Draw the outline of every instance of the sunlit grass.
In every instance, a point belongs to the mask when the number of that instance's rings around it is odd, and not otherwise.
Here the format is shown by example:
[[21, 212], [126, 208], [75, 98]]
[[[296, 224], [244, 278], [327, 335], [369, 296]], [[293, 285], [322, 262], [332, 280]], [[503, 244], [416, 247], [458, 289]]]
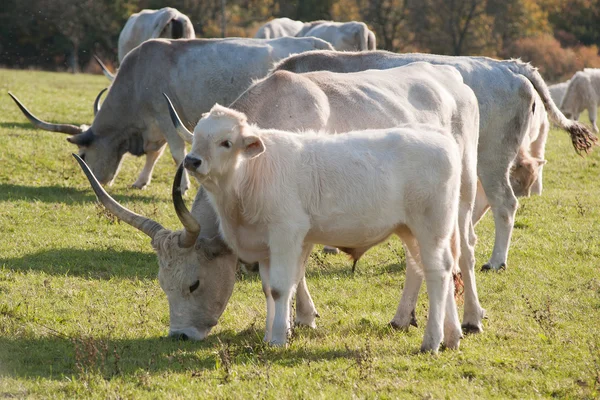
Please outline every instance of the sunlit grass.
[[[264, 300], [257, 276], [240, 276], [227, 310], [210, 338], [202, 343], [176, 342], [165, 338], [168, 328], [168, 305], [156, 279], [158, 266], [147, 237], [127, 225], [106, 219], [80, 169], [69, 154], [77, 149], [60, 134], [34, 130], [5, 92], [10, 90], [41, 118], [55, 122], [88, 123], [92, 120], [92, 103], [98, 91], [108, 84], [102, 76], [0, 70], [0, 189], [0, 397], [121, 398], [290, 398], [409, 397], [430, 398], [490, 398], [571, 397], [592, 398], [600, 396], [600, 158], [598, 151], [583, 159], [576, 155], [565, 132], [552, 130], [548, 144], [543, 196], [521, 200], [506, 273], [476, 273], [480, 299], [490, 318], [484, 321], [484, 334], [465, 337], [459, 351], [443, 351], [437, 356], [417, 354], [428, 312], [425, 292], [416, 307], [420, 327], [403, 334], [386, 327], [396, 308], [404, 281], [405, 266], [400, 243], [395, 239], [367, 253], [352, 276], [346, 257], [313, 254], [308, 270], [308, 283], [320, 315], [317, 330], [297, 329], [289, 349], [273, 349], [262, 345], [265, 311]], [[144, 161], [128, 156], [111, 192], [121, 203], [174, 229], [180, 227], [171, 205], [169, 188], [175, 168], [168, 153], [158, 163], [151, 186], [142, 191], [130, 189]], [[476, 251], [478, 266], [487, 261], [493, 244], [493, 225], [488, 215], [477, 228], [479, 239]]]

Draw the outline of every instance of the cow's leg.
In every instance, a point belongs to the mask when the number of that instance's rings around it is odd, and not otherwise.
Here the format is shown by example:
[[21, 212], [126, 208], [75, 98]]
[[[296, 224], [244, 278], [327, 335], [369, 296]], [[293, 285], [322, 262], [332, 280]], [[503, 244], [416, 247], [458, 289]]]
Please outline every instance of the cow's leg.
[[422, 269], [420, 265], [419, 250], [416, 242], [408, 243], [403, 242], [406, 258], [406, 277], [401, 299], [395, 315], [390, 323], [393, 328], [403, 330], [408, 330], [410, 325], [418, 326], [415, 313], [415, 310], [421, 285], [423, 280]]
[[[485, 310], [480, 305], [478, 298], [475, 276], [475, 254], [474, 249], [476, 241], [476, 236], [473, 223], [473, 210], [477, 198], [479, 186], [476, 171], [476, 159], [469, 161], [465, 160], [462, 171], [461, 182], [461, 189], [459, 205], [458, 225], [460, 241], [460, 248], [459, 265], [464, 285], [465, 294], [465, 299], [463, 321], [463, 326], [466, 330], [474, 333], [482, 331], [482, 320], [485, 314]], [[481, 194], [485, 199], [485, 195], [481, 188]], [[452, 296], [453, 305], [454, 303], [454, 297]]]
[[[429, 300], [429, 307], [428, 318], [424, 338], [421, 347], [421, 351], [426, 352], [437, 352], [444, 336], [444, 325], [447, 303], [451, 282], [451, 274], [454, 262], [449, 242], [442, 246], [435, 242], [440, 240], [422, 240], [425, 238], [419, 238], [419, 245]], [[460, 324], [458, 328], [460, 332]]]
[[[542, 123], [540, 127], [540, 131], [538, 137], [531, 143], [530, 150], [531, 155], [539, 159], [545, 159], [545, 148], [549, 130], [550, 125], [547, 116]], [[531, 188], [531, 193], [538, 195], [542, 194], [543, 185], [542, 174], [544, 166], [545, 165], [541, 165], [538, 171], [538, 175], [536, 180], [533, 184]]]
[[308, 326], [312, 328], [316, 328], [315, 318], [318, 317], [318, 313], [308, 290], [305, 277], [305, 271], [307, 262], [313, 247], [313, 244], [304, 244], [301, 257], [301, 263], [300, 267], [301, 275], [296, 292], [296, 313], [295, 324]]
[[494, 246], [491, 258], [483, 267], [484, 270], [499, 270], [506, 267], [508, 251], [510, 243], [516, 211], [518, 206], [518, 202], [513, 192], [508, 179], [508, 169], [500, 177], [488, 176], [485, 174], [480, 174], [481, 182], [494, 217], [495, 229], [495, 239]]
[[259, 271], [261, 279], [262, 287], [266, 300], [266, 319], [264, 341], [269, 342], [271, 341], [272, 333], [272, 328], [275, 311], [275, 306], [271, 291], [270, 282], [270, 270], [269, 261], [259, 262]]
[[163, 153], [167, 145], [163, 145], [161, 148], [155, 151], [150, 151], [146, 153], [145, 165], [144, 165], [143, 169], [137, 179], [131, 186], [136, 188], [141, 189], [148, 185], [151, 181], [153, 170], [157, 161]]
[[457, 350], [459, 347], [460, 341], [463, 337], [454, 296], [455, 292], [455, 288], [451, 281], [448, 286], [444, 324], [444, 343], [447, 348]]
[[594, 132], [598, 133], [599, 132], [598, 127], [596, 123], [597, 119], [597, 110], [598, 106], [596, 102], [594, 101], [588, 109], [589, 118], [591, 123], [594, 130]]
[[270, 269], [269, 278], [271, 290], [271, 295], [274, 301], [275, 307], [275, 314], [273, 322], [272, 336], [270, 342], [272, 345], [281, 346], [286, 344], [289, 331], [290, 331], [290, 301], [295, 291], [297, 282], [299, 281], [299, 265], [301, 260], [304, 235], [297, 232], [290, 232], [289, 227], [273, 227], [269, 233], [270, 263]]

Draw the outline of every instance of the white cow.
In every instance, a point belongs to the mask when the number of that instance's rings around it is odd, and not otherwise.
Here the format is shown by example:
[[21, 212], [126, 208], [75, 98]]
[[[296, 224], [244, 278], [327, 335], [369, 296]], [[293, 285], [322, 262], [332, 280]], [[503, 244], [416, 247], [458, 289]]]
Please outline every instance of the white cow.
[[547, 86], [550, 93], [552, 99], [555, 104], [560, 107], [561, 104], [567, 89], [570, 82], [570, 80], [567, 80], [567, 81]]
[[560, 107], [563, 113], [569, 118], [578, 120], [581, 113], [586, 109], [588, 110], [589, 118], [593, 126], [595, 132], [599, 131], [596, 123], [597, 117], [597, 110], [600, 99], [600, 69], [587, 68], [574, 74], [570, 81]]
[[268, 22], [259, 29], [254, 38], [269, 38], [285, 36], [310, 37], [317, 37], [331, 43], [336, 50], [341, 51], [363, 51], [376, 49], [376, 38], [374, 33], [369, 29], [365, 23], [356, 21], [346, 22], [323, 21], [323, 20], [308, 22], [295, 21], [288, 18], [279, 18]]
[[[584, 125], [567, 119], [552, 101], [544, 81], [535, 68], [518, 60], [500, 61], [484, 57], [457, 57], [428, 54], [398, 54], [382, 51], [358, 52], [320, 52], [316, 51], [292, 56], [280, 62], [274, 70], [286, 70], [298, 73], [323, 70], [339, 72], [353, 72], [371, 69], [388, 69], [419, 61], [452, 66], [460, 72], [465, 82], [474, 92], [478, 100], [480, 112], [480, 130], [478, 156], [478, 175], [493, 212], [496, 233], [494, 247], [490, 259], [482, 268], [498, 270], [506, 266], [514, 219], [518, 203], [509, 181], [509, 173], [524, 138], [528, 133], [534, 113], [535, 93], [539, 96], [550, 118], [562, 128], [569, 132], [573, 145], [578, 152], [591, 150], [598, 139]], [[474, 211], [474, 222], [478, 221], [486, 210]]]
[[119, 36], [118, 43], [118, 59], [120, 64], [124, 57], [134, 48], [146, 40], [154, 38], [181, 39], [180, 38], [192, 39], [195, 38], [195, 32], [192, 24], [189, 18], [174, 8], [167, 7], [157, 10], [145, 9], [131, 15], [127, 21]]
[[304, 274], [304, 261], [316, 242], [354, 248], [374, 245], [394, 233], [401, 237], [423, 270], [429, 292], [429, 317], [421, 350], [436, 352], [443, 340], [448, 348], [457, 349], [462, 335], [451, 283], [451, 272], [458, 256], [458, 211], [461, 176], [461, 151], [451, 132], [431, 125], [409, 125], [391, 129], [354, 132], [342, 135], [297, 134], [284, 131], [264, 130], [248, 124], [245, 114], [216, 105], [196, 125], [191, 153], [187, 155], [184, 164], [205, 188], [220, 220], [220, 228], [225, 240], [243, 260], [259, 262], [262, 282], [267, 301], [267, 323], [265, 340], [274, 345], [285, 345], [290, 327], [290, 302], [298, 283]]
[[293, 20], [286, 17], [274, 19], [266, 23], [260, 27], [254, 37], [255, 38], [259, 38], [268, 39], [289, 36], [295, 36], [305, 26], [304, 22]]

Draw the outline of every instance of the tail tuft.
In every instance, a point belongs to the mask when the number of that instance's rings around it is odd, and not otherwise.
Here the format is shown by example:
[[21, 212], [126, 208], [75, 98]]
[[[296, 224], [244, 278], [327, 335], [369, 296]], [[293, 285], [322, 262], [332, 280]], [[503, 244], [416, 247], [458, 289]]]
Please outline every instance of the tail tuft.
[[598, 140], [597, 136], [593, 133], [584, 125], [576, 121], [572, 121], [572, 124], [567, 127], [567, 131], [571, 138], [573, 146], [577, 153], [581, 156], [584, 151], [586, 155], [591, 151], [594, 145], [597, 145]]

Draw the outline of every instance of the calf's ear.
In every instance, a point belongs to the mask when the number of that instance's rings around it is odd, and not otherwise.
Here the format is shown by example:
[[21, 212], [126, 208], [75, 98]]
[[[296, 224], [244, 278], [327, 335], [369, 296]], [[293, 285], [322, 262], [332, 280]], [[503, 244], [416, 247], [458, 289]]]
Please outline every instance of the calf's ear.
[[255, 158], [260, 155], [265, 151], [265, 147], [263, 141], [258, 136], [252, 135], [247, 135], [249, 136], [244, 136], [243, 141], [243, 152], [245, 156], [249, 159]]

